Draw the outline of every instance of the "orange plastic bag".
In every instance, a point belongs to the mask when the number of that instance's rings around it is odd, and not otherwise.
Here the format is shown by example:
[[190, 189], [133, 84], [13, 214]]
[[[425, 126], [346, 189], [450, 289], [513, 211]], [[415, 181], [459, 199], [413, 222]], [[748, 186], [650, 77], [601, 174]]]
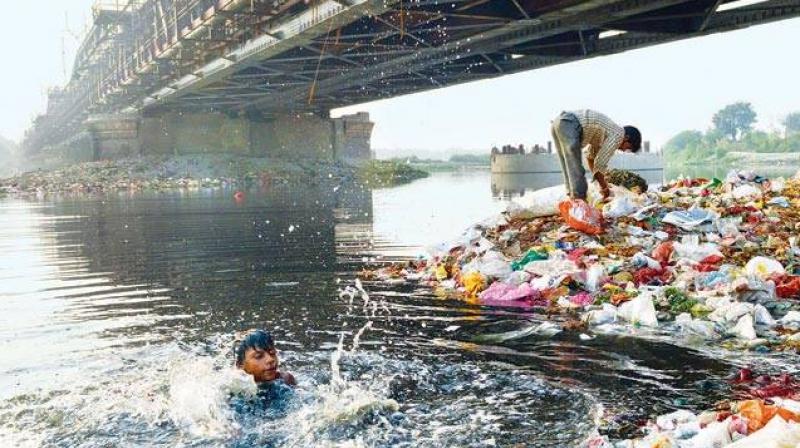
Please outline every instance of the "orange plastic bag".
[[568, 199], [559, 203], [559, 211], [561, 216], [569, 227], [591, 235], [596, 235], [603, 232], [602, 226], [603, 220], [602, 213], [598, 210], [590, 206], [585, 200], [577, 199]]
[[800, 416], [786, 409], [771, 405], [766, 405], [763, 400], [748, 400], [738, 403], [738, 414], [748, 419], [748, 431], [751, 433], [760, 429], [766, 425], [775, 415], [780, 415], [785, 421], [800, 421]]

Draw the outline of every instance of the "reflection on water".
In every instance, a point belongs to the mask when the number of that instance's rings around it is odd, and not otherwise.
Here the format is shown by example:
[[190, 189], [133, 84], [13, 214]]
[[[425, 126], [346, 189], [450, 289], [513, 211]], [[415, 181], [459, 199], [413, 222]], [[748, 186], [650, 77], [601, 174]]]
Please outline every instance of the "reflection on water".
[[[510, 199], [523, 196], [526, 192], [530, 192], [564, 183], [563, 175], [560, 173], [551, 173], [492, 173], [491, 178], [491, 189], [493, 196], [497, 198]], [[666, 179], [670, 179], [670, 177], [665, 177], [665, 171], [661, 170], [643, 170], [634, 172], [642, 177], [651, 185], [663, 184]]]
[[[354, 185], [331, 185], [291, 191], [283, 188], [248, 192], [244, 203], [235, 203], [228, 191], [175, 192], [41, 201], [0, 200], [0, 393], [0, 446], [221, 446], [469, 446], [504, 445], [573, 446], [592, 430], [598, 406], [639, 413], [662, 412], [680, 404], [700, 408], [716, 397], [701, 390], [704, 377], [721, 378], [732, 368], [729, 364], [661, 342], [609, 335], [585, 342], [573, 333], [481, 342], [477, 336], [522, 329], [549, 319], [532, 311], [477, 306], [438, 298], [425, 288], [365, 282], [368, 296], [340, 294], [366, 263], [419, 253], [426, 244], [455, 237], [467, 225], [501, 209], [505, 202], [492, 197], [488, 172], [469, 176], [444, 174], [393, 189], [371, 191]], [[283, 365], [299, 378], [301, 386], [284, 416], [243, 415], [231, 407], [229, 396], [248, 393], [230, 369], [233, 332], [252, 327], [269, 327], [277, 337]], [[363, 328], [358, 349], [353, 336]], [[331, 369], [331, 354], [342, 356]], [[339, 369], [342, 382], [331, 381]]]
[[706, 178], [718, 178], [723, 179], [729, 171], [734, 169], [739, 170], [751, 170], [762, 176], [770, 178], [777, 177], [791, 177], [798, 172], [798, 166], [789, 164], [780, 164], [765, 166], [737, 166], [720, 163], [712, 163], [701, 165], [673, 165], [667, 166], [666, 173], [668, 179], [674, 179], [679, 177]]

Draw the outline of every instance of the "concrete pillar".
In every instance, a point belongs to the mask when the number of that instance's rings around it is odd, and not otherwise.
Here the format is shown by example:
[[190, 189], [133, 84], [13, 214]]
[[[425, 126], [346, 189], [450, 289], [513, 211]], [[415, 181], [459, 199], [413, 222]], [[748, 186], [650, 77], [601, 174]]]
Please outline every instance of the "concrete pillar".
[[356, 114], [343, 116], [332, 120], [334, 137], [333, 142], [335, 158], [340, 161], [351, 163], [358, 163], [364, 161], [370, 160], [374, 157], [371, 148], [371, 135], [374, 127], [374, 123], [370, 121], [368, 112], [361, 112]]
[[88, 132], [92, 143], [92, 159], [97, 159], [125, 157], [139, 154], [141, 149], [139, 138], [140, 118], [134, 114], [115, 114], [111, 115], [94, 115], [89, 117], [85, 123]]
[[225, 153], [291, 159], [339, 160], [354, 163], [372, 158], [370, 143], [371, 133], [374, 125], [366, 112], [332, 119], [312, 114], [291, 114], [268, 116], [246, 116], [234, 117], [219, 113], [197, 113], [167, 112], [143, 117], [136, 115], [114, 115], [94, 116], [87, 121], [87, 127], [93, 139], [96, 152], [95, 158], [112, 158], [143, 154], [184, 154]]

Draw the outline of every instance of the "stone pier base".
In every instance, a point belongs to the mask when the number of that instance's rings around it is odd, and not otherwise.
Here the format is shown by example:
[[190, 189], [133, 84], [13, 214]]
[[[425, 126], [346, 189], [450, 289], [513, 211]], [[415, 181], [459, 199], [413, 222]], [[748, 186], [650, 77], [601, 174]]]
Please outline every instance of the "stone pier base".
[[170, 112], [152, 116], [144, 116], [119, 114], [111, 115], [98, 115], [90, 117], [86, 124], [92, 142], [94, 159], [120, 158], [138, 155], [222, 153], [294, 159], [311, 158], [318, 160], [341, 161], [357, 164], [372, 158], [370, 139], [374, 124], [369, 119], [369, 113], [360, 113], [332, 119], [309, 114], [271, 117], [233, 117], [219, 113], [191, 113]]

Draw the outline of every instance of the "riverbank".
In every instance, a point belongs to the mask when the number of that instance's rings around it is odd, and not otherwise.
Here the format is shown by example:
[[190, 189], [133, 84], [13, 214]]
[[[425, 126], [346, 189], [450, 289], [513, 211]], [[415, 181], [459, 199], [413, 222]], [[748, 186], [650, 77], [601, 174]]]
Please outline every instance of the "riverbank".
[[[662, 342], [685, 351], [701, 352], [709, 358], [753, 364], [770, 376], [796, 371], [796, 356], [800, 347], [800, 254], [795, 235], [800, 225], [800, 179], [766, 179], [751, 173], [733, 172], [723, 179], [684, 179], [668, 183], [656, 191], [637, 193], [616, 187], [613, 200], [602, 208], [606, 219], [602, 233], [592, 236], [569, 227], [558, 214], [557, 203], [563, 196], [563, 186], [544, 189], [521, 199], [504, 213], [472, 226], [457, 240], [437, 246], [425, 258], [363, 273], [365, 279], [393, 284], [408, 283], [431, 289], [438, 295], [482, 306], [524, 309], [526, 313], [543, 318], [542, 322], [521, 321], [518, 328], [500, 333], [479, 335], [467, 343], [501, 343], [535, 335], [541, 338], [566, 337], [571, 334], [582, 342], [604, 337], [621, 336]], [[634, 446], [612, 442], [634, 434], [619, 434], [597, 439], [594, 446]], [[606, 416], [610, 419], [627, 409], [613, 409]], [[669, 410], [686, 409], [677, 401]], [[641, 444], [636, 446], [678, 446]], [[751, 434], [741, 431], [737, 438]]]
[[305, 159], [290, 160], [230, 155], [187, 155], [183, 156], [150, 156], [80, 163], [57, 169], [32, 171], [0, 180], [0, 195], [52, 194], [59, 193], [94, 193], [108, 191], [130, 190], [134, 191], [231, 187], [244, 188], [255, 185], [282, 184], [313, 184], [330, 180], [337, 181], [356, 181], [383, 186], [398, 185], [428, 175], [420, 170], [409, 169], [399, 164], [368, 163], [361, 167], [336, 162]]

